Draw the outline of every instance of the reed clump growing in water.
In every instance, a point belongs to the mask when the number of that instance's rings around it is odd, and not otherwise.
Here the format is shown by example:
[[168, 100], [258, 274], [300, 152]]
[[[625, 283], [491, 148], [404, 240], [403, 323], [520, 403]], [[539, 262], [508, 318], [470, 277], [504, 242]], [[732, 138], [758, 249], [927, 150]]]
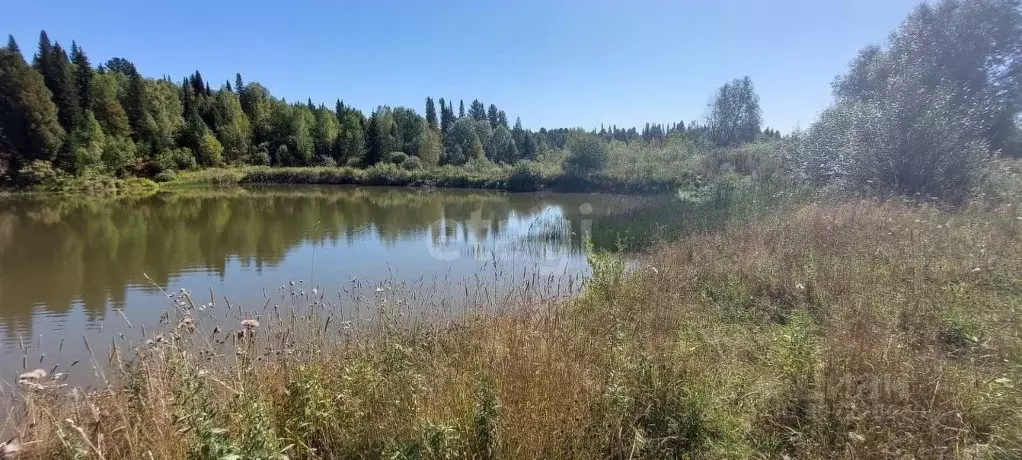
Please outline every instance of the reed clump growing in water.
[[[204, 309], [235, 320], [229, 326], [195, 310], [191, 296], [183, 296], [155, 342], [141, 346], [105, 388], [90, 392], [25, 388], [11, 406], [23, 458], [386, 458], [427, 459], [470, 458], [1008, 458], [1022, 455], [1022, 318], [1017, 307], [1022, 304], [1022, 222], [1015, 207], [971, 207], [953, 212], [898, 201], [806, 204], [792, 211], [686, 237], [628, 265], [608, 254], [591, 252], [592, 276], [579, 296], [558, 302], [523, 296], [512, 306], [450, 316], [421, 309], [407, 292], [381, 288], [371, 313], [345, 317], [322, 296], [286, 288], [260, 311], [219, 304]], [[191, 327], [177, 327], [187, 314]]]

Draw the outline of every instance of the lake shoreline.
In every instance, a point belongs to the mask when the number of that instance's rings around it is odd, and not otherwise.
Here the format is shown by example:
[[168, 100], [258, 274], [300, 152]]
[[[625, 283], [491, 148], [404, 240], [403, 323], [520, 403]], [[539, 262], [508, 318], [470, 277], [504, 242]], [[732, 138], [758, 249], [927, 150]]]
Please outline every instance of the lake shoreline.
[[630, 180], [599, 174], [584, 176], [573, 176], [561, 173], [550, 174], [519, 168], [505, 167], [477, 171], [460, 167], [440, 167], [433, 169], [405, 170], [392, 165], [382, 165], [369, 168], [335, 167], [269, 167], [217, 168], [181, 173], [174, 180], [164, 183], [171, 187], [194, 185], [243, 185], [247, 184], [384, 186], [455, 189], [496, 190], [514, 192], [606, 193], [640, 195], [653, 195], [694, 188], [700, 182], [694, 177], [669, 180]]
[[[661, 246], [631, 270], [610, 253], [588, 250], [593, 273], [581, 294], [556, 304], [522, 301], [520, 309], [419, 322], [401, 314], [403, 302], [384, 289], [363, 329], [328, 319], [331, 311], [312, 298], [288, 296], [295, 305], [241, 326], [236, 317], [225, 338], [203, 353], [189, 353], [191, 345], [203, 346], [216, 319], [181, 307], [123, 371], [106, 390], [74, 398], [58, 387], [22, 391], [24, 416], [43, 423], [21, 426], [19, 435], [41, 459], [79, 450], [110, 458], [185, 458], [198, 451], [265, 459], [286, 449], [289, 457], [473, 458], [488, 453], [501, 458], [592, 458], [691, 452], [710, 458], [762, 456], [803, 458], [876, 457], [898, 449], [929, 459], [981, 445], [984, 453], [1012, 456], [1022, 435], [1022, 395], [1012, 389], [1019, 377], [1013, 356], [1019, 324], [1011, 306], [1020, 300], [1012, 280], [1022, 268], [1022, 220], [1013, 208], [942, 210], [935, 206], [871, 201], [810, 203]], [[94, 434], [59, 435], [62, 426], [97, 426]], [[974, 252], [976, 245], [999, 248], [996, 255]]]

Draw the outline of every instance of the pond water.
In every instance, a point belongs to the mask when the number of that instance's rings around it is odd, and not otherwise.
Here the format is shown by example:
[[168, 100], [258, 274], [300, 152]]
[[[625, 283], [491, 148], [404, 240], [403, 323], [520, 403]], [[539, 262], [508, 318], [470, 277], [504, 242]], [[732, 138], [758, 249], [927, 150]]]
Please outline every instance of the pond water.
[[11, 381], [24, 369], [66, 367], [77, 360], [90, 363], [86, 340], [100, 361], [118, 339], [127, 347], [144, 341], [140, 325], [155, 325], [172, 304], [167, 294], [188, 288], [196, 302], [257, 312], [283, 293], [300, 292], [342, 305], [355, 305], [381, 291], [399, 286], [422, 295], [419, 303], [446, 310], [507, 304], [517, 295], [555, 298], [577, 292], [587, 266], [582, 235], [602, 231], [601, 242], [617, 241], [606, 233], [644, 223], [634, 217], [636, 207], [650, 198], [572, 194], [515, 194], [453, 190], [422, 190], [367, 187], [218, 189], [186, 190], [139, 198], [0, 197], [0, 380]]

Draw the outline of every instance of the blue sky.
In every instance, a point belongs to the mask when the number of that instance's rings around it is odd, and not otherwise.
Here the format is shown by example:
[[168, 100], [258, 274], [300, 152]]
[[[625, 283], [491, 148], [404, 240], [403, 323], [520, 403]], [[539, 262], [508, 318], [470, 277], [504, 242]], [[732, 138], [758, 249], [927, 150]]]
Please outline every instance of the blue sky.
[[626, 126], [702, 118], [713, 90], [732, 78], [751, 75], [760, 95], [766, 124], [787, 131], [798, 125], [806, 128], [830, 99], [830, 83], [864, 45], [882, 42], [913, 8], [917, 0], [694, 0], [613, 2], [602, 0], [441, 1], [428, 3], [409, 0], [347, 1], [270, 1], [231, 2], [180, 0], [170, 2], [51, 0], [10, 1], [0, 22], [0, 32], [14, 34], [25, 54], [34, 53], [40, 28], [69, 48], [72, 38], [86, 50], [95, 65], [115, 56], [129, 58], [148, 76], [170, 75], [176, 80], [198, 69], [208, 81], [221, 82], [241, 72], [246, 81], [258, 80], [279, 97], [331, 103], [338, 97], [368, 112], [377, 105], [408, 106], [422, 112], [425, 96], [492, 102], [529, 128], [574, 126], [597, 127], [602, 123]]

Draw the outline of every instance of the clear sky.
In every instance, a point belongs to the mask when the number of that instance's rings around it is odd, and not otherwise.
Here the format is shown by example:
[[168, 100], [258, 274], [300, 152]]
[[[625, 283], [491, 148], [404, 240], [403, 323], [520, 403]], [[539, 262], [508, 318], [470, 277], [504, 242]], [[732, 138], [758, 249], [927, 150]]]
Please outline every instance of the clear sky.
[[713, 90], [732, 78], [750, 75], [760, 95], [766, 125], [787, 131], [796, 126], [807, 127], [830, 100], [830, 83], [864, 45], [882, 42], [918, 2], [914, 0], [636, 0], [523, 0], [503, 2], [477, 0], [424, 2], [409, 0], [253, 1], [11, 0], [3, 8], [0, 32], [14, 34], [25, 54], [35, 53], [40, 28], [69, 49], [72, 38], [87, 51], [94, 65], [116, 56], [128, 58], [147, 76], [169, 75], [176, 80], [198, 69], [207, 81], [222, 82], [240, 72], [247, 81], [260, 81], [279, 97], [330, 103], [339, 98], [367, 112], [377, 105], [407, 106], [423, 112], [425, 96], [492, 102], [528, 127], [598, 127], [601, 123], [634, 126], [655, 122], [702, 119]]

